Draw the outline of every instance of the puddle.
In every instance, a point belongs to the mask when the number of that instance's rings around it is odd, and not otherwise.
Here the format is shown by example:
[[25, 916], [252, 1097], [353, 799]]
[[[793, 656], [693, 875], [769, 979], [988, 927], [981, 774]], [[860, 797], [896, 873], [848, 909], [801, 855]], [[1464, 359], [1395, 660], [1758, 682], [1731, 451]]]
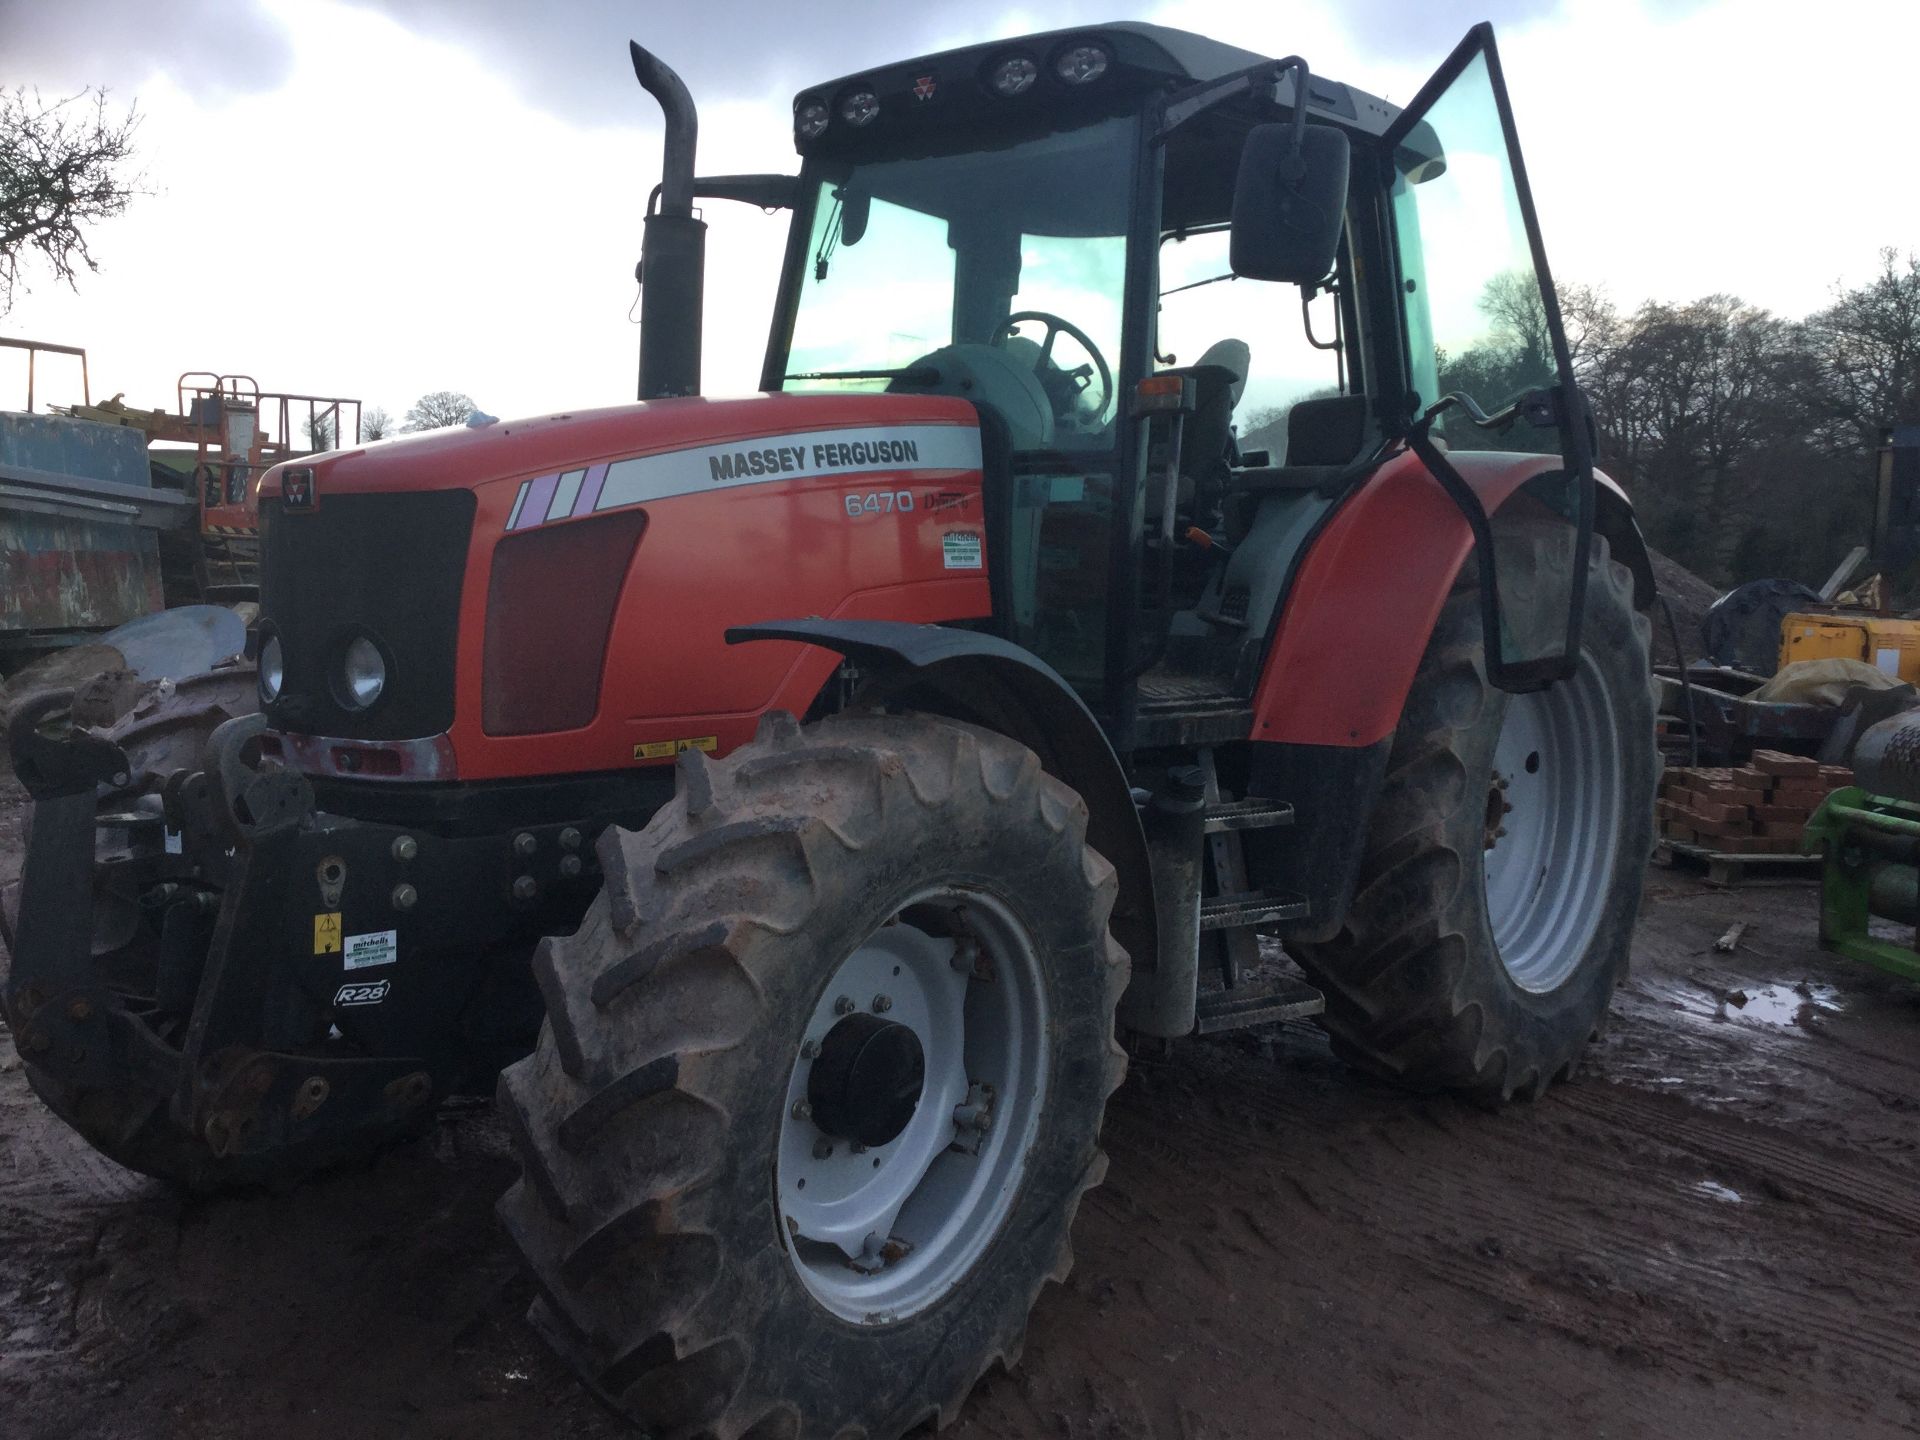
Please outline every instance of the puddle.
[[[1768, 985], [1730, 993], [1725, 1002], [1725, 1013], [1730, 1019], [1735, 1016], [1782, 1028], [1790, 1027], [1802, 1022], [1804, 1011], [1807, 1017], [1841, 1013], [1844, 1008], [1836, 988], [1830, 985], [1803, 983], [1795, 986]], [[1739, 1002], [1739, 995], [1745, 996], [1744, 1004]]]
[[1694, 1192], [1724, 1203], [1738, 1204], [1743, 1202], [1743, 1198], [1739, 1192], [1725, 1185], [1709, 1180], [1702, 1180], [1691, 1187]]

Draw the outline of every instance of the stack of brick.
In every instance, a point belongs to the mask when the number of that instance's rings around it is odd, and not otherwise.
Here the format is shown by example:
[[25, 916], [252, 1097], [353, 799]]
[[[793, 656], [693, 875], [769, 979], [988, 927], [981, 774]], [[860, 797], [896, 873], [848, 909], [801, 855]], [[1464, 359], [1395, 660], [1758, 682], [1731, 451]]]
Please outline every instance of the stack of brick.
[[1811, 758], [1764, 750], [1755, 752], [1748, 766], [1725, 768], [1668, 767], [1663, 776], [1657, 807], [1658, 827], [1663, 838], [1696, 845], [1711, 852], [1734, 854], [1798, 854], [1807, 820], [1833, 790], [1855, 783], [1849, 767], [1821, 765]]

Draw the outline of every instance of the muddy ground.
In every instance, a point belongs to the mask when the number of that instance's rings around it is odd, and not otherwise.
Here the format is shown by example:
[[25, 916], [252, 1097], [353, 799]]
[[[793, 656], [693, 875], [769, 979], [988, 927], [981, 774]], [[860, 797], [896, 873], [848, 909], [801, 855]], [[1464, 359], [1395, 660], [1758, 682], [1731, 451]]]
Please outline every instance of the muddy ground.
[[[1910, 1434], [1920, 1427], [1920, 991], [1824, 957], [1814, 945], [1814, 891], [1805, 883], [1716, 892], [1688, 876], [1652, 871], [1633, 981], [1619, 996], [1613, 1028], [1575, 1084], [1500, 1113], [1394, 1093], [1347, 1072], [1307, 1024], [1177, 1047], [1169, 1059], [1136, 1062], [1109, 1115], [1110, 1177], [1081, 1212], [1073, 1277], [1041, 1298], [1020, 1369], [982, 1384], [952, 1435], [1080, 1440], [1207, 1440], [1275, 1436], [1848, 1436]], [[0, 1039], [0, 1434], [9, 1437], [462, 1437], [627, 1435], [582, 1393], [521, 1321], [530, 1291], [492, 1217], [492, 1200], [513, 1174], [500, 1126], [484, 1107], [446, 1115], [433, 1138], [297, 1194], [189, 1203], [96, 1157], [38, 1109]], [[1714, 954], [1710, 942], [1738, 918], [1752, 926], [1736, 954]]]

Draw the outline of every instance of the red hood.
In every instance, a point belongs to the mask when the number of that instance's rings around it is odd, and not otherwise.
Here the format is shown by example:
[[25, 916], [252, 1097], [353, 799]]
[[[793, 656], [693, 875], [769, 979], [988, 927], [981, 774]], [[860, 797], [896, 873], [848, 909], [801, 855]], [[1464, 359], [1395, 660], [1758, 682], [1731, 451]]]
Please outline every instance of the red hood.
[[[431, 431], [290, 462], [313, 468], [319, 494], [469, 488], [489, 482], [724, 440], [745, 440], [792, 431], [920, 423], [977, 424], [976, 413], [968, 402], [946, 397], [861, 394], [816, 395], [764, 394], [732, 399], [678, 398]], [[278, 498], [285, 462], [270, 469], [261, 480], [261, 496]]]

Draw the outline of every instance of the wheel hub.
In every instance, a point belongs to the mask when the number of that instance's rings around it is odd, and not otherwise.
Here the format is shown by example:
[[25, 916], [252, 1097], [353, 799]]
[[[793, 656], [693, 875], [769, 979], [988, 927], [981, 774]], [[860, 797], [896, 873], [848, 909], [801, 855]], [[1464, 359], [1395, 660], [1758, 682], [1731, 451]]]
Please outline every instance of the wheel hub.
[[813, 1121], [826, 1136], [870, 1147], [886, 1145], [898, 1137], [912, 1120], [925, 1087], [925, 1051], [911, 1027], [871, 1014], [852, 1014], [838, 1022], [826, 1036], [807, 1078], [807, 1096]]
[[1491, 851], [1507, 833], [1505, 818], [1513, 811], [1513, 803], [1506, 797], [1511, 783], [1507, 777], [1496, 772], [1493, 782], [1490, 786], [1484, 824], [1483, 850]]
[[1620, 741], [1614, 701], [1592, 654], [1583, 654], [1575, 674], [1545, 691], [1510, 696], [1496, 744], [1485, 821], [1482, 867], [1490, 928], [1503, 965], [1519, 987], [1539, 993], [1552, 991], [1574, 973], [1596, 930], [1610, 894], [1620, 825], [1623, 821]]
[[804, 1023], [784, 1102], [775, 1170], [781, 1241], [808, 1291], [828, 1310], [855, 1324], [884, 1324], [916, 1313], [948, 1294], [991, 1243], [1013, 1205], [1046, 1101], [1048, 1036], [1040, 957], [1022, 922], [1001, 901], [977, 892], [936, 888], [912, 897], [836, 967]]

